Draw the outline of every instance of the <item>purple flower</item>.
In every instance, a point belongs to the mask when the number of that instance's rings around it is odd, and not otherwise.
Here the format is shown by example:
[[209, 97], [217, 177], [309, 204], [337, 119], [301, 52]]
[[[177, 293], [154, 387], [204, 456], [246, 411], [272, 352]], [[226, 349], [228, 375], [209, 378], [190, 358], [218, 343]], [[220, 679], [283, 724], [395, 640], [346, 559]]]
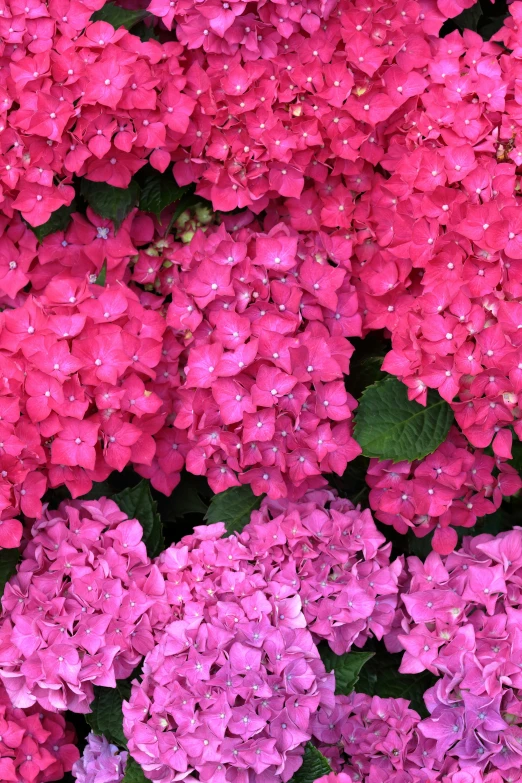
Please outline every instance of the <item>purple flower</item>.
[[124, 776], [128, 754], [124, 751], [120, 752], [117, 747], [109, 743], [105, 737], [100, 737], [90, 733], [87, 738], [87, 743], [82, 756], [73, 766], [72, 773], [79, 783], [120, 783]]

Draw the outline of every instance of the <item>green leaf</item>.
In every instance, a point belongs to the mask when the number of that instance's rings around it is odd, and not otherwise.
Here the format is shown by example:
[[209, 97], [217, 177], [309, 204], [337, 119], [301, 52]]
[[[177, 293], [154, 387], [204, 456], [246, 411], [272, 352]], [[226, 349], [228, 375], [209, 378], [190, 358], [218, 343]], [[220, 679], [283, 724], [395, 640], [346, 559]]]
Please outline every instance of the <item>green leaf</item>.
[[164, 541], [161, 520], [157, 510], [157, 503], [152, 497], [148, 481], [144, 480], [134, 487], [125, 489], [121, 492], [111, 497], [129, 517], [137, 519], [141, 523], [143, 530], [143, 540], [150, 558], [156, 557], [164, 548]]
[[138, 203], [140, 191], [139, 186], [135, 180], [131, 180], [128, 188], [117, 188], [107, 184], [82, 179], [81, 188], [81, 193], [94, 212], [99, 216], [113, 221], [116, 231], [131, 211]]
[[123, 27], [129, 30], [149, 15], [145, 10], [129, 10], [121, 7], [112, 2], [108, 2], [100, 9], [94, 12], [91, 18], [90, 22], [103, 21], [109, 23], [116, 29]]
[[335, 693], [338, 695], [348, 695], [353, 691], [355, 686], [358, 681], [362, 667], [375, 655], [371, 652], [352, 652], [341, 655], [335, 654], [326, 643], [322, 643], [319, 647], [321, 658], [328, 672], [334, 671], [335, 676], [336, 688]]
[[111, 742], [122, 748], [126, 748], [126, 740], [123, 731], [123, 721], [122, 702], [129, 699], [131, 690], [130, 683], [126, 680], [121, 680], [116, 682], [116, 689], [99, 686], [94, 686], [95, 699], [91, 704], [91, 712], [85, 716], [88, 723], [95, 734], [104, 736]]
[[224, 522], [229, 535], [233, 533], [239, 533], [250, 520], [251, 512], [259, 508], [263, 496], [255, 496], [249, 485], [237, 487], [232, 487], [221, 493], [214, 495], [211, 500], [205, 518], [207, 524], [218, 522]]
[[95, 284], [100, 286], [105, 287], [106, 283], [107, 269], [107, 263], [105, 259], [99, 274], [96, 279]]
[[198, 476], [182, 471], [180, 482], [170, 497], [173, 518], [181, 518], [189, 514], [200, 514], [205, 515], [212, 495], [205, 477]]
[[148, 783], [143, 771], [136, 761], [129, 755], [126, 763], [125, 774], [121, 782], [122, 783]]
[[169, 206], [178, 201], [190, 190], [190, 186], [186, 186], [182, 187], [178, 186], [171, 172], [168, 171], [162, 174], [151, 167], [147, 167], [146, 177], [140, 178], [141, 186], [141, 192], [139, 206], [142, 211], [154, 213], [157, 217]]
[[7, 582], [16, 572], [16, 567], [20, 558], [20, 551], [17, 547], [13, 549], [4, 549], [0, 550], [0, 597], [3, 595], [4, 589]]
[[406, 386], [393, 376], [389, 376], [384, 380], [376, 383], [366, 389], [361, 397], [357, 411], [354, 436], [360, 445], [365, 456], [377, 458], [382, 460], [389, 459], [395, 462], [420, 459], [433, 452], [444, 441], [453, 421], [453, 413], [449, 405], [435, 392], [429, 392], [426, 407], [408, 399]]
[[312, 783], [321, 777], [331, 772], [331, 767], [328, 761], [312, 743], [308, 742], [305, 747], [302, 765], [295, 773], [289, 783]]
[[460, 30], [468, 29], [477, 32], [478, 24], [482, 16], [482, 11], [480, 2], [477, 0], [474, 5], [469, 8], [464, 10], [457, 16], [452, 19], [452, 21], [457, 27]]
[[159, 37], [156, 31], [152, 25], [148, 25], [144, 22], [140, 22], [133, 30], [133, 34], [140, 38], [142, 42], [147, 42], [151, 40], [159, 41]]
[[[510, 15], [506, 13], [488, 21], [486, 23], [479, 26], [478, 32], [484, 41], [489, 41], [504, 25], [505, 21]], [[496, 42], [502, 46], [504, 45], [500, 42]]]
[[75, 203], [74, 201], [68, 206], [64, 205], [54, 212], [46, 223], [36, 227], [30, 226], [39, 241], [42, 242], [44, 238], [59, 231], [64, 231], [68, 226], [70, 221], [71, 215], [75, 210]]
[[366, 481], [366, 478], [369, 465], [369, 459], [360, 454], [356, 459], [349, 462], [344, 473], [340, 476], [334, 473], [325, 475], [330, 486], [336, 489], [341, 496], [348, 499], [355, 505], [361, 504], [364, 507], [368, 505], [369, 486]]
[[427, 671], [417, 674], [403, 674], [398, 672], [403, 653], [391, 654], [384, 650], [379, 650], [372, 659], [364, 667], [360, 673], [357, 685], [357, 692], [373, 695], [377, 695], [383, 698], [403, 698], [409, 701], [411, 708], [416, 710], [423, 718], [428, 716], [422, 694], [436, 682], [436, 677]]

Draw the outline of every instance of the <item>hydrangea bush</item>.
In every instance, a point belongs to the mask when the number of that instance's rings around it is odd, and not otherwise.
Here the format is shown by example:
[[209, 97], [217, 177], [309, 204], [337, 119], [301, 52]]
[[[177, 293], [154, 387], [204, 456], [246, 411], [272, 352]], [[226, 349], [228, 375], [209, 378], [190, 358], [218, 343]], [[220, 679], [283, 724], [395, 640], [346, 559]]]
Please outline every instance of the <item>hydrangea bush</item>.
[[481, 0], [202, 0], [0, 0], [0, 783], [315, 783], [522, 783], [522, 404], [522, 324], [521, 115], [522, 3]]

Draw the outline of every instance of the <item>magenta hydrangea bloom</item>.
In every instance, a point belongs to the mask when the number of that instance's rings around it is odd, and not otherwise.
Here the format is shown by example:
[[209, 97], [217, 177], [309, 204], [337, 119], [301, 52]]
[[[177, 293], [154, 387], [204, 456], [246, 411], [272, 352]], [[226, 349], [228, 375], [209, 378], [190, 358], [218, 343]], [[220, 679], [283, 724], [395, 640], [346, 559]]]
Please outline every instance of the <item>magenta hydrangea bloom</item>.
[[[334, 709], [320, 709], [313, 717], [314, 742], [330, 762], [335, 774], [347, 774], [354, 783], [461, 783], [505, 782], [520, 783], [522, 776], [520, 730], [516, 724], [520, 719], [520, 706], [508, 697], [503, 706], [503, 718], [498, 713], [499, 701], [474, 699], [465, 690], [463, 706], [448, 700], [434, 709], [430, 718], [422, 720], [405, 699], [383, 698], [354, 693], [349, 696], [337, 696]], [[330, 783], [344, 783], [332, 775]], [[515, 714], [508, 713], [514, 707]]]
[[223, 523], [195, 528], [194, 533], [163, 552], [157, 564], [166, 581], [166, 591], [171, 610], [170, 622], [156, 635], [157, 643], [144, 659], [142, 680], [134, 682], [129, 703], [124, 702], [124, 729], [130, 752], [151, 780], [169, 783], [193, 771], [201, 781], [225, 781], [231, 774], [235, 780], [268, 782], [280, 775], [286, 782], [300, 765], [305, 742], [311, 738], [310, 718], [320, 705], [333, 705], [334, 674], [327, 674], [303, 615], [301, 600], [295, 588], [276, 569], [271, 575], [252, 559], [248, 547], [235, 536], [223, 537]]
[[16, 573], [6, 585], [2, 601], [3, 612], [0, 623], [0, 676], [14, 705], [25, 708], [37, 703], [50, 710], [88, 712], [95, 684], [114, 688], [116, 679], [127, 677], [153, 645], [153, 628], [164, 621], [162, 612], [165, 590], [164, 581], [158, 569], [148, 558], [139, 521], [129, 519], [112, 500], [102, 498], [97, 501], [64, 501], [57, 511], [48, 511], [34, 524]]
[[12, 518], [21, 512], [34, 520], [42, 514], [42, 498], [47, 488], [65, 484], [74, 497], [87, 493], [95, 481], [103, 481], [114, 470], [121, 471], [128, 463], [151, 465], [156, 447], [153, 436], [163, 425], [162, 401], [150, 386], [162, 354], [162, 338], [165, 328], [164, 318], [151, 307], [144, 308], [137, 293], [121, 283], [105, 287], [89, 283], [88, 279], [66, 274], [52, 278], [40, 295], [28, 295], [20, 306], [0, 313], [0, 363], [4, 380], [0, 400], [0, 473], [0, 545], [17, 546], [22, 528]]
[[247, 214], [195, 235], [189, 245], [175, 244], [164, 253], [169, 260], [168, 279], [160, 279], [161, 291], [173, 295], [167, 311], [166, 358], [158, 370], [155, 388], [169, 410], [167, 426], [157, 435], [162, 444], [152, 465], [137, 469], [162, 491], [174, 471], [179, 471], [185, 459], [188, 472], [206, 476], [214, 492], [247, 483], [257, 495], [266, 493], [273, 498], [302, 494], [308, 489], [325, 483], [320, 474], [334, 472], [342, 475], [348, 462], [360, 454], [360, 448], [352, 436], [352, 412], [357, 404], [343, 384], [354, 346], [345, 338], [360, 334], [361, 318], [357, 311], [357, 296], [350, 281], [349, 264], [329, 238], [315, 233], [301, 234], [281, 223], [262, 231]]
[[134, 681], [130, 702], [124, 704], [124, 728], [130, 752], [152, 780], [169, 783], [193, 769], [201, 780], [269, 781], [280, 775], [285, 782], [300, 764], [304, 743], [311, 738], [310, 718], [318, 709], [333, 710], [333, 675], [327, 675], [315, 644], [324, 638], [336, 652], [348, 651], [353, 643], [361, 645], [371, 632], [380, 638], [391, 626], [397, 601], [397, 583], [402, 567], [400, 562], [390, 564], [390, 547], [376, 529], [369, 511], [362, 512], [329, 491], [310, 492], [301, 503], [265, 500], [241, 534], [223, 538], [223, 523], [201, 527], [159, 556], [158, 566], [166, 581], [166, 593], [172, 612], [164, 631], [155, 633], [156, 645], [144, 660], [142, 681]]
[[371, 488], [369, 501], [377, 519], [386, 524], [391, 525], [400, 533], [406, 533], [410, 528], [419, 538], [435, 530], [432, 543], [434, 550], [443, 555], [449, 554], [457, 545], [457, 534], [454, 527], [473, 527], [479, 517], [492, 513], [499, 508], [503, 497], [515, 494], [522, 486], [522, 481], [515, 468], [502, 458], [489, 456], [479, 449], [473, 449], [456, 427], [452, 427], [447, 438], [433, 453], [414, 463], [371, 460], [367, 475], [367, 482]]
[[285, 583], [300, 596], [307, 625], [316, 641], [325, 639], [336, 654], [346, 653], [354, 645], [361, 648], [370, 636], [380, 639], [391, 630], [398, 597], [398, 583], [402, 570], [401, 560], [390, 561], [391, 546], [376, 528], [369, 510], [362, 511], [329, 490], [310, 491], [300, 502], [263, 500], [260, 511], [254, 511], [240, 538], [268, 575], [278, 568]]
[[0, 682], [0, 780], [4, 783], [48, 783], [61, 780], [65, 772], [69, 772], [79, 756], [74, 728], [61, 716], [35, 706], [27, 709], [14, 708], [4, 687]]
[[348, 774], [354, 783], [383, 783], [390, 779], [393, 783], [421, 781], [421, 769], [428, 766], [427, 755], [422, 751], [430, 749], [430, 745], [421, 740], [417, 729], [420, 719], [417, 712], [409, 708], [409, 701], [402, 699], [372, 697], [365, 694], [353, 693], [348, 696], [336, 696], [334, 709], [321, 709], [313, 716], [312, 725], [315, 743], [330, 762], [335, 772]]
[[116, 746], [109, 743], [105, 737], [100, 737], [90, 732], [87, 738], [87, 743], [81, 758], [72, 766], [72, 773], [78, 783], [120, 783], [124, 777], [127, 759], [128, 755], [126, 751], [120, 751]]
[[432, 754], [441, 761], [450, 752], [463, 765], [475, 765], [483, 769], [492, 767], [503, 771], [522, 770], [522, 689], [521, 659], [522, 639], [520, 601], [520, 568], [522, 564], [522, 528], [495, 535], [486, 534], [464, 539], [462, 548], [443, 558], [433, 551], [424, 562], [415, 557], [408, 558], [407, 578], [401, 589], [401, 602], [396, 616], [394, 629], [384, 640], [391, 651], [405, 650], [400, 672], [417, 673], [427, 670], [441, 678], [425, 695], [425, 702], [432, 716], [419, 725], [422, 735], [434, 741]]

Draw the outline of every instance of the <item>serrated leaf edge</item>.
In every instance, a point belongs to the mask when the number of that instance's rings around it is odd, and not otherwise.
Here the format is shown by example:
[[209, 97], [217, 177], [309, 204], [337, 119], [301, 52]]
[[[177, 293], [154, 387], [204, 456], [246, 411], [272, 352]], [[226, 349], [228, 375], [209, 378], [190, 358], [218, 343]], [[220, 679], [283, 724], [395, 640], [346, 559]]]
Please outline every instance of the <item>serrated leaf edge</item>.
[[[411, 417], [392, 426], [391, 429], [395, 427], [399, 428], [405, 424], [405, 422], [409, 422], [429, 410], [433, 410], [440, 406], [443, 407], [448, 404], [444, 399], [440, 398], [438, 402], [433, 405], [428, 406], [424, 406], [417, 402], [421, 409]], [[438, 445], [432, 450], [423, 450], [405, 460], [397, 459], [391, 459], [392, 463], [396, 464], [403, 461], [407, 461], [411, 462], [422, 459], [435, 451]], [[396, 376], [389, 375], [387, 378], [380, 379], [367, 387], [363, 391], [359, 400], [359, 405], [368, 391], [375, 387], [384, 385], [392, 379], [399, 380]], [[390, 458], [381, 458], [379, 454], [369, 453], [363, 449], [362, 453], [365, 457], [377, 459], [383, 461]], [[357, 414], [356, 412], [353, 438], [359, 443], [357, 439], [357, 429], [358, 427]], [[448, 428], [448, 432], [451, 426], [451, 422]], [[417, 401], [408, 401], [412, 403]]]

